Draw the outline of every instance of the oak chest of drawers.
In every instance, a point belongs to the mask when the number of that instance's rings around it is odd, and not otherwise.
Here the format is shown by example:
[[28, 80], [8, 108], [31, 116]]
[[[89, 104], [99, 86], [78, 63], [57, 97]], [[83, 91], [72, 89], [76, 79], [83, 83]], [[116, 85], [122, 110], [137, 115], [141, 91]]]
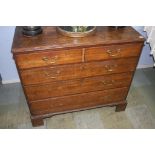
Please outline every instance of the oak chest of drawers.
[[139, 58], [144, 41], [143, 37], [131, 27], [127, 27], [117, 30], [111, 27], [97, 27], [97, 30], [95, 34], [91, 36], [82, 38], [75, 38], [65, 37], [57, 33], [55, 27], [43, 27], [43, 34], [33, 37], [26, 37], [21, 34], [22, 29], [21, 27], [17, 27], [15, 32], [12, 51], [16, 64], [23, 88], [31, 114], [31, 118], [33, 126], [43, 125], [43, 118], [49, 117], [55, 114], [105, 106], [116, 106], [116, 111], [125, 110], [127, 104], [126, 99], [130, 86]]

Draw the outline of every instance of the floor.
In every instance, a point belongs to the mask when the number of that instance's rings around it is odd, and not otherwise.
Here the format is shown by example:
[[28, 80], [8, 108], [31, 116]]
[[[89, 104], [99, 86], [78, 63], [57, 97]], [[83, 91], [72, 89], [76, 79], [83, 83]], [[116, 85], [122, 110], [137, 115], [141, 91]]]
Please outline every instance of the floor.
[[155, 69], [151, 68], [145, 69], [138, 69], [135, 74], [129, 93], [127, 99], [128, 103], [126, 111], [120, 112], [115, 112], [115, 107], [106, 107], [89, 110], [78, 112], [63, 114], [54, 116], [50, 118], [44, 119], [44, 126], [38, 127], [32, 127], [29, 116], [29, 112], [23, 92], [20, 83], [8, 84], [4, 85], [0, 85], [0, 128], [15, 128], [19, 129], [24, 128], [31, 129], [29, 128], [40, 129], [46, 129], [44, 128], [51, 129], [49, 128], [63, 129], [67, 128], [74, 129], [103, 129], [101, 128], [110, 129], [108, 128], [124, 129], [139, 128], [137, 129], [148, 128], [155, 128]]

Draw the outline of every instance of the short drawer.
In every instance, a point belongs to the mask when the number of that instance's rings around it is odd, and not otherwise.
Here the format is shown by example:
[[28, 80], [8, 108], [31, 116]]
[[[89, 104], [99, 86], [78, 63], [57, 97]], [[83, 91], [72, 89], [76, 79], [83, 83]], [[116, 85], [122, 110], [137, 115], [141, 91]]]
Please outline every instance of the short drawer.
[[24, 54], [16, 55], [15, 57], [17, 64], [20, 69], [25, 69], [35, 67], [42, 67], [54, 65], [65, 64], [73, 63], [77, 63], [82, 61], [82, 49], [73, 49], [71, 50], [52, 51], [43, 51], [26, 54]]
[[126, 96], [127, 96], [128, 88], [116, 88], [118, 89], [113, 89], [109, 90], [99, 91], [88, 93], [79, 94], [68, 96], [61, 97], [42, 100], [34, 102], [30, 102], [30, 110], [33, 115], [45, 114], [52, 113], [62, 112], [79, 109], [95, 107], [96, 106], [109, 105], [107, 104], [118, 102], [124, 100], [125, 100]]
[[109, 89], [114, 88], [128, 87], [130, 84], [132, 77], [132, 73], [122, 73], [120, 74], [114, 74], [110, 75], [102, 76], [87, 78], [79, 79], [64, 81], [59, 81], [53, 82], [43, 85], [26, 86], [25, 89], [29, 101], [32, 101], [44, 99], [52, 97], [56, 97], [61, 96], [74, 94], [81, 93], [96, 91]]
[[141, 51], [142, 45], [141, 43], [136, 43], [138, 44], [130, 44], [116, 45], [106, 46], [102, 46], [90, 48], [86, 48], [85, 51], [85, 61], [102, 60], [118, 58], [123, 58], [135, 56], [139, 56], [139, 55]]
[[41, 83], [45, 83], [55, 81], [67, 80], [74, 79], [89, 77], [96, 76], [106, 75], [114, 73], [120, 73], [134, 71], [138, 60], [136, 59], [138, 58], [130, 58], [128, 59], [119, 59], [108, 61], [91, 62], [87, 63], [74, 64], [70, 65], [66, 65], [44, 68], [40, 68], [25, 70], [20, 71], [22, 81], [24, 85], [37, 84]]

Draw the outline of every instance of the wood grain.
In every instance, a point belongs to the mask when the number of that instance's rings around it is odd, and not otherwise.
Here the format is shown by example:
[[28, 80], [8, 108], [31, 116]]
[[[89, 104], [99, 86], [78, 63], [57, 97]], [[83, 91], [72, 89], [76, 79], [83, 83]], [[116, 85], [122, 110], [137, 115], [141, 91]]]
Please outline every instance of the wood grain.
[[104, 105], [109, 103], [112, 102], [118, 102], [125, 99], [125, 96], [126, 98], [128, 88], [120, 88], [116, 89], [113, 89], [109, 90], [99, 91], [88, 93], [79, 94], [54, 98], [43, 100], [38, 101], [34, 102], [30, 102], [30, 106], [31, 112], [33, 115], [37, 115], [44, 114], [60, 112], [68, 110], [79, 109], [83, 108], [92, 107], [100, 105]]
[[143, 45], [142, 43], [138, 43], [136, 44], [130, 44], [116, 45], [106, 46], [102, 46], [90, 48], [86, 48], [85, 51], [85, 61], [88, 62], [86, 61], [103, 60], [107, 60], [108, 58], [108, 60], [112, 59], [121, 58], [136, 57], [140, 55], [141, 49]]
[[78, 79], [72, 80], [63, 81], [53, 82], [43, 85], [42, 83], [41, 85], [27, 86], [25, 87], [26, 93], [29, 100], [32, 101], [49, 98], [52, 97], [56, 97], [61, 96], [74, 94], [81, 93], [90, 92], [95, 91], [108, 89], [115, 88], [128, 87], [130, 83], [132, 76], [133, 73], [131, 72], [132, 73], [128, 72], [130, 73], [115, 74], [104, 76], [100, 76], [89, 78]]
[[73, 49], [71, 50], [54, 51], [50, 50], [37, 52], [26, 54], [17, 55], [16, 57], [17, 63], [20, 69], [26, 69], [36, 67], [41, 67], [57, 65], [63, 64], [78, 63], [82, 62], [82, 49]]
[[87, 77], [105, 75], [115, 73], [121, 73], [125, 72], [134, 71], [136, 66], [137, 60], [137, 58], [130, 58], [126, 59], [120, 59], [114, 60], [108, 61], [110, 60], [104, 61], [94, 62], [75, 64], [69, 65], [55, 66], [57, 67], [41, 68], [25, 70], [20, 71], [21, 76], [22, 80], [24, 83], [24, 85], [37, 84], [45, 83], [55, 81], [68, 80], [72, 79], [83, 78]]
[[26, 52], [34, 52], [42, 50], [52, 49], [52, 50], [68, 48], [71, 49], [71, 48], [84, 47], [103, 45], [119, 44], [126, 43], [144, 42], [144, 37], [142, 36], [135, 30], [131, 27], [126, 27], [121, 29], [117, 29], [110, 27], [105, 26], [97, 27], [96, 32], [94, 35], [88, 37], [78, 38], [74, 38], [66, 37], [61, 35], [56, 32], [56, 27], [49, 26], [51, 27], [42, 27], [44, 32], [40, 35], [33, 37], [26, 37], [22, 35], [21, 30], [22, 32], [22, 27], [17, 27], [15, 31], [14, 42], [13, 41], [12, 52], [15, 54]]

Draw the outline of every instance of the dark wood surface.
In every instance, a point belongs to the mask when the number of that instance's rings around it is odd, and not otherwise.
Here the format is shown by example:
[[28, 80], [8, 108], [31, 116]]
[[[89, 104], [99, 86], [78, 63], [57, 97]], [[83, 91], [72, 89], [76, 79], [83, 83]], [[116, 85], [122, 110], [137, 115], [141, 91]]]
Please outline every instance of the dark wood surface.
[[30, 101], [31, 113], [35, 115], [42, 114], [47, 114], [51, 112], [55, 113], [58, 112], [62, 112], [68, 110], [80, 109], [84, 108], [95, 107], [93, 106], [104, 105], [113, 102], [118, 102], [124, 100], [125, 100], [127, 94], [128, 88], [119, 88], [115, 89], [101, 91], [98, 91], [87, 93], [78, 94], [74, 95], [60, 97], [43, 100], [31, 102]]
[[36, 67], [43, 67], [55, 65], [66, 64], [74, 63], [78, 63], [82, 62], [82, 49], [72, 49], [72, 50], [54, 51], [50, 50], [44, 51], [40, 51], [40, 53], [36, 52], [27, 54], [17, 55], [16, 58], [18, 65], [20, 69], [26, 69]]
[[90, 61], [97, 60], [108, 60], [116, 58], [126, 58], [136, 56], [138, 56], [140, 52], [141, 46], [142, 48], [142, 43], [139, 43], [135, 44], [129, 44], [105, 46], [101, 46], [90, 48], [77, 49], [65, 50], [60, 50], [56, 51], [50, 50], [43, 51], [30, 53], [28, 54], [19, 54], [15, 56], [19, 67], [21, 69], [26, 69], [36, 67], [42, 67], [58, 65], [65, 64], [77, 63]]
[[81, 78], [96, 76], [105, 75], [115, 73], [121, 73], [130, 71], [134, 71], [137, 63], [137, 58], [130, 58], [126, 59], [120, 59], [114, 60], [108, 61], [110, 60], [104, 61], [95, 62], [83, 63], [69, 65], [65, 65], [45, 68], [38, 68], [26, 70], [23, 70], [20, 72], [22, 80], [24, 83], [24, 85], [37, 84], [50, 82], [55, 81], [67, 80]]
[[116, 106], [116, 111], [124, 111], [127, 105], [126, 99], [130, 86], [140, 55], [144, 40], [142, 36], [131, 27], [127, 27], [117, 30], [110, 27], [97, 27], [97, 31], [94, 35], [84, 38], [71, 38], [62, 36], [56, 33], [55, 27], [43, 27], [43, 34], [33, 37], [24, 37], [21, 32], [21, 27], [17, 27], [14, 38], [12, 49], [13, 54], [26, 98], [29, 107], [33, 126], [43, 125], [43, 118], [45, 118], [56, 114], [104, 106]]
[[139, 55], [141, 51], [142, 43], [138, 43], [136, 44], [130, 44], [116, 45], [104, 46], [100, 46], [92, 48], [86, 48], [85, 51], [85, 61], [88, 62], [86, 61], [102, 60], [106, 60], [122, 58], [134, 57], [139, 56]]
[[132, 78], [132, 72], [128, 72], [130, 73], [114, 74], [113, 74], [105, 76], [100, 76], [88, 78], [79, 79], [63, 81], [58, 81], [45, 84], [35, 85], [26, 86], [25, 88], [29, 101], [33, 101], [37, 100], [44, 99], [52, 97], [57, 97], [61, 96], [74, 94], [81, 93], [96, 91], [101, 90], [110, 89], [115, 88], [128, 87]]
[[13, 41], [12, 51], [14, 54], [21, 53], [26, 51], [30, 51], [34, 52], [38, 50], [53, 49], [53, 50], [65, 48], [85, 47], [90, 46], [96, 46], [101, 45], [129, 43], [142, 42], [144, 41], [144, 39], [137, 31], [130, 27], [126, 27], [121, 29], [117, 29], [110, 27], [103, 26], [101, 27], [97, 27], [96, 33], [94, 35], [86, 37], [80, 38], [74, 38], [66, 37], [61, 35], [56, 32], [56, 27], [42, 27], [43, 29], [43, 34], [33, 37], [26, 37], [22, 35], [21, 30], [22, 32], [22, 27], [17, 27], [15, 31], [14, 42]]

